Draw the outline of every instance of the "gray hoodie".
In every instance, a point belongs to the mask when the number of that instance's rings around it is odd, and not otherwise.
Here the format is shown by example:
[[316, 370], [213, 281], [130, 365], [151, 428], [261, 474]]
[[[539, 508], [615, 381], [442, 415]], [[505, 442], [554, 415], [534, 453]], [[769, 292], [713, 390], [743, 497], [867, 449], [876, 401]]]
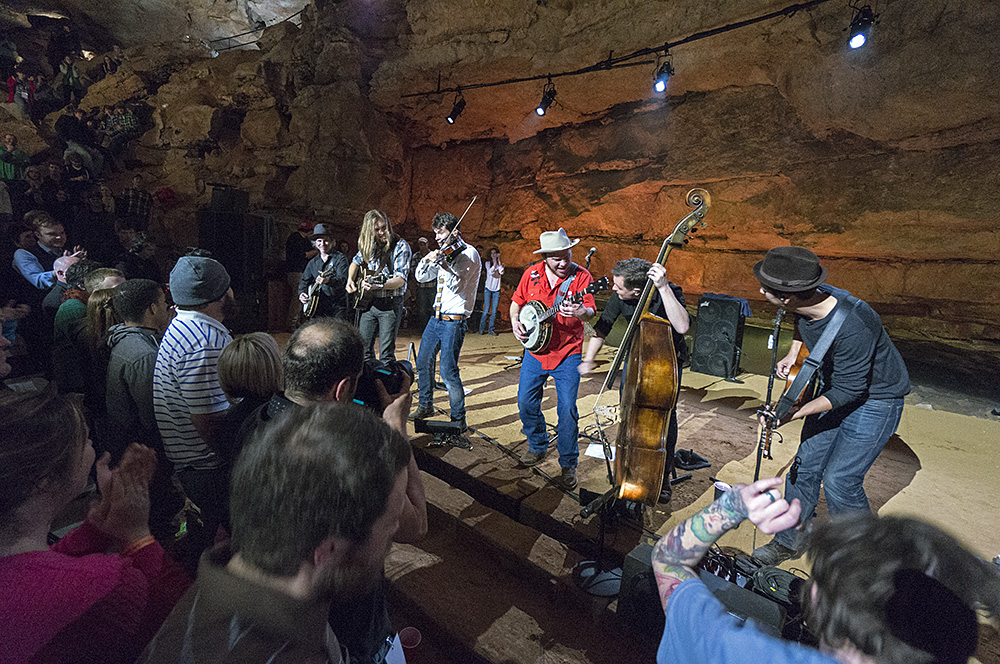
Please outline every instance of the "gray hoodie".
[[159, 340], [158, 335], [148, 328], [128, 327], [124, 324], [116, 324], [109, 329], [107, 342], [111, 350], [107, 373], [106, 397], [111, 438], [120, 444], [137, 442], [149, 445], [153, 443], [152, 438], [159, 436], [153, 409], [153, 375]]

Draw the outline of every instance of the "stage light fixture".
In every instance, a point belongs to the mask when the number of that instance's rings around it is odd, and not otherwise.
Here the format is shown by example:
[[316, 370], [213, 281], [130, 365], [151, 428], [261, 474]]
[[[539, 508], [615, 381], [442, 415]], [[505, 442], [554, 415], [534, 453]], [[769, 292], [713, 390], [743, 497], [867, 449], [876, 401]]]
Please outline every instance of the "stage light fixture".
[[556, 89], [550, 78], [543, 89], [543, 93], [542, 98], [536, 110], [536, 114], [539, 116], [544, 116], [556, 97]]
[[654, 91], [662, 94], [665, 90], [670, 77], [675, 73], [670, 58], [669, 53], [665, 53], [663, 58], [659, 59], [654, 75]]
[[453, 101], [453, 107], [450, 114], [448, 115], [446, 119], [449, 124], [454, 124], [456, 120], [464, 110], [466, 103], [460, 90]]
[[857, 49], [865, 45], [871, 32], [873, 26], [877, 20], [877, 16], [870, 5], [866, 4], [861, 6], [851, 5], [855, 12], [848, 30], [849, 34], [848, 46], [852, 49]]

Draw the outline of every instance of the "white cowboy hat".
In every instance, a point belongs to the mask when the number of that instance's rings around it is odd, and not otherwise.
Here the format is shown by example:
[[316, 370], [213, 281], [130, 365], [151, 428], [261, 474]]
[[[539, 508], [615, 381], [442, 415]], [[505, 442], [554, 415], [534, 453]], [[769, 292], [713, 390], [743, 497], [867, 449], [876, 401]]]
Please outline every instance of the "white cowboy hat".
[[541, 233], [539, 240], [541, 248], [532, 254], [552, 253], [566, 250], [578, 244], [580, 240], [578, 239], [571, 241], [563, 228], [559, 228], [559, 231], [550, 231]]

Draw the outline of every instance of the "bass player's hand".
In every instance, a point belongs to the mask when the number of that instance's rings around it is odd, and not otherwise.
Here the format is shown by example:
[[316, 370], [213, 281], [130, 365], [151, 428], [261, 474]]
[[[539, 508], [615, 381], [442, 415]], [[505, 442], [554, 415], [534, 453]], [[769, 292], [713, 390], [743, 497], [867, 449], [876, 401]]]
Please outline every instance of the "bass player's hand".
[[776, 362], [776, 374], [778, 378], [784, 379], [788, 377], [790, 369], [794, 366], [796, 358], [787, 356]]
[[301, 303], [306, 304], [309, 300], [309, 295], [306, 293], [300, 293], [299, 295], [299, 299]]

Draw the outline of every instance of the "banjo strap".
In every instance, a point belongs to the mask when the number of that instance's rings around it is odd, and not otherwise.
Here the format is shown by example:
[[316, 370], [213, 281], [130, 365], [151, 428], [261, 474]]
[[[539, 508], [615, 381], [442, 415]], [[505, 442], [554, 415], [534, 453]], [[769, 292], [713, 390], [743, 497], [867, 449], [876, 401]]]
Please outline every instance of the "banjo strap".
[[572, 264], [572, 274], [564, 281], [559, 290], [553, 304], [553, 309], [558, 309], [567, 294], [569, 288], [573, 281], [574, 281], [577, 274], [577, 268], [576, 264]]

